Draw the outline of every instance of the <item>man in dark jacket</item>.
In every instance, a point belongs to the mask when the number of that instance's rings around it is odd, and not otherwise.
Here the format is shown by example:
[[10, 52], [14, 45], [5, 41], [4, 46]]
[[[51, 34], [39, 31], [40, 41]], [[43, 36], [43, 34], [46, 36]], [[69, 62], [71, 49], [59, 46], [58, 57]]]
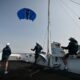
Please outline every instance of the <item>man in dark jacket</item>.
[[71, 55], [77, 55], [78, 47], [78, 43], [76, 39], [75, 41], [75, 39], [71, 37], [70, 39], [69, 37], [69, 41], [70, 41], [67, 47], [62, 47], [63, 49], [67, 49], [68, 51], [68, 53], [63, 57], [63, 61], [65, 66], [65, 68], [67, 68], [66, 64], [67, 66], [67, 60], [70, 54]]
[[7, 69], [8, 67], [8, 59], [11, 54], [11, 50], [9, 46], [10, 44], [11, 43], [7, 43], [6, 45], [7, 46], [3, 48], [2, 53], [2, 62], [4, 67], [5, 65], [5, 73], [8, 73]]
[[34, 47], [35, 48], [30, 50], [35, 51], [35, 65], [39, 56], [40, 51], [41, 53], [42, 47], [39, 43], [36, 43], [36, 46]]
[[7, 42], [6, 47], [3, 48], [2, 53], [2, 61], [7, 61], [9, 57], [11, 54], [11, 50], [9, 46], [9, 42], [8, 44]]

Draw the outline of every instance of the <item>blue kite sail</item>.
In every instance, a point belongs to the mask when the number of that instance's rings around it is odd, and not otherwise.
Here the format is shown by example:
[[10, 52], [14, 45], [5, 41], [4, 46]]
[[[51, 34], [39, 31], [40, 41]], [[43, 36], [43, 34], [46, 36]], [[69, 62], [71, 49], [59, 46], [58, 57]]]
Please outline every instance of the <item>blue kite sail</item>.
[[32, 10], [27, 8], [24, 8], [20, 9], [17, 13], [17, 14], [20, 20], [21, 19], [25, 19], [34, 21], [36, 17], [36, 13]]

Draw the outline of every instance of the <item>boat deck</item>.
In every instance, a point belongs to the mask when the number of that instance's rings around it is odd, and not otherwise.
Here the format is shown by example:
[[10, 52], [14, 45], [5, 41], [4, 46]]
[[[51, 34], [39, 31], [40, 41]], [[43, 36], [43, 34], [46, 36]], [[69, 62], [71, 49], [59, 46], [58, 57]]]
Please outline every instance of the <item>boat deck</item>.
[[8, 72], [9, 70], [8, 74], [4, 74], [3, 71], [5, 71], [1, 69], [0, 72], [0, 80], [80, 80], [80, 75], [67, 72], [67, 71], [56, 70], [52, 69], [47, 69], [42, 66], [38, 65], [30, 64], [32, 63], [27, 63], [23, 61], [9, 61], [9, 65]]

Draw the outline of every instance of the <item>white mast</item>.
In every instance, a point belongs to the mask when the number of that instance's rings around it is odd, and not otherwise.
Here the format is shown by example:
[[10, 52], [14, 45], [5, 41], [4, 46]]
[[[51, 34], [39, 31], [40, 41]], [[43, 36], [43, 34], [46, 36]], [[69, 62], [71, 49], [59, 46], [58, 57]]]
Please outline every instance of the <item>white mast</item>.
[[50, 0], [48, 0], [48, 22], [47, 33], [48, 31], [47, 35], [48, 33], [47, 40], [47, 55], [50, 54], [49, 46], [50, 42], [49, 44], [50, 38], [50, 31], [49, 33], [50, 29], [49, 26], [50, 28]]
[[47, 39], [47, 53], [48, 63], [48, 67], [50, 64], [50, 54], [49, 56], [50, 52], [50, 48], [49, 50], [50, 46], [50, 0], [48, 0], [48, 21], [47, 32], [47, 36], [48, 34]]

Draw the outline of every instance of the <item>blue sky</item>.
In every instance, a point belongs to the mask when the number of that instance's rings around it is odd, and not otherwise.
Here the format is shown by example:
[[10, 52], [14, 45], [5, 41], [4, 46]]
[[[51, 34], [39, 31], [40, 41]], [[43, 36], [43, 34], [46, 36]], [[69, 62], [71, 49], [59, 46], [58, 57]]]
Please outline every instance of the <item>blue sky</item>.
[[[31, 50], [30, 49], [34, 47], [36, 42], [38, 42], [43, 46], [44, 50], [46, 50], [46, 46], [47, 32], [47, 23], [48, 25], [47, 16], [48, 4], [48, 0], [0, 0], [0, 52], [2, 49], [6, 44], [8, 41], [11, 45], [12, 52], [31, 52]], [[51, 38], [51, 42], [55, 41], [60, 43], [65, 46], [68, 44], [68, 39], [69, 37], [73, 37], [77, 39], [80, 45], [80, 19], [79, 21], [78, 17], [80, 14], [80, 6], [74, 3], [73, 3], [69, 0], [51, 0], [50, 13], [50, 22]], [[29, 8], [35, 11], [37, 15], [36, 19], [33, 22], [28, 20], [19, 20], [19, 18], [17, 16], [17, 11], [23, 8]], [[79, 4], [80, 2], [79, 0], [74, 0], [77, 1]], [[67, 4], [68, 6], [65, 5]], [[76, 15], [77, 13], [77, 17]]]

